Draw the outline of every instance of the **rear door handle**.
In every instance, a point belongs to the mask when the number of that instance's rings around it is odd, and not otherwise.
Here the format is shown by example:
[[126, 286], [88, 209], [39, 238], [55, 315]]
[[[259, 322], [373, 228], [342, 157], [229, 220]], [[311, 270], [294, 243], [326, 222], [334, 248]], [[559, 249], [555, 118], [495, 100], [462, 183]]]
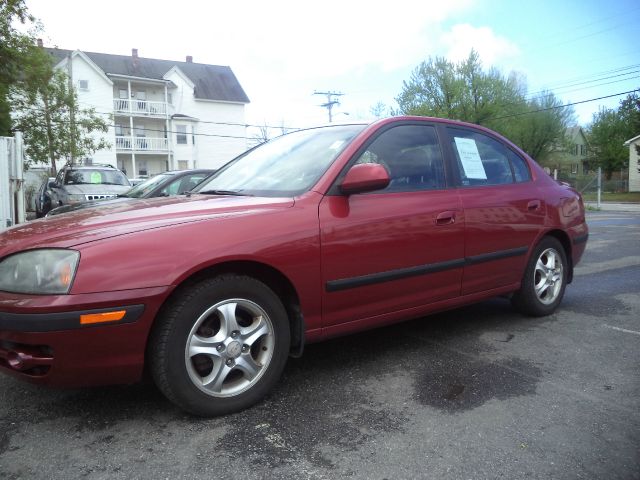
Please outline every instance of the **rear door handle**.
[[527, 209], [530, 211], [535, 210], [539, 210], [541, 206], [541, 201], [539, 200], [530, 200], [527, 205]]
[[443, 225], [447, 225], [455, 223], [455, 216], [456, 212], [454, 211], [447, 211], [439, 213], [436, 217], [436, 222], [435, 220], [436, 225], [442, 226]]

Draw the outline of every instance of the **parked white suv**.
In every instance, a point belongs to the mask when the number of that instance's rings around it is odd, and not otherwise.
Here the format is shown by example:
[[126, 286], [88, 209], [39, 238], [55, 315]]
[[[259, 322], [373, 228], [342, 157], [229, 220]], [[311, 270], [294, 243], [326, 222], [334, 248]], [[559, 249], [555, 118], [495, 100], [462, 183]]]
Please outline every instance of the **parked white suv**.
[[51, 209], [63, 205], [70, 205], [90, 201], [113, 198], [128, 191], [131, 185], [125, 174], [118, 169], [110, 165], [93, 164], [95, 165], [67, 165], [60, 170], [54, 181], [49, 183], [49, 190], [51, 198]]

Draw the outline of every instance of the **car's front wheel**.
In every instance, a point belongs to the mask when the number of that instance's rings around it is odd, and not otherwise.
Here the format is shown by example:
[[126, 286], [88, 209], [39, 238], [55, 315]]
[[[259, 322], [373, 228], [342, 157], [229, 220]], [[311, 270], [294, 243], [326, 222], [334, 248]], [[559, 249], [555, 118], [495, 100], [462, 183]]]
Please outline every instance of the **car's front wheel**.
[[265, 284], [251, 277], [235, 275], [224, 275], [201, 281], [182, 290], [162, 312], [151, 334], [148, 355], [152, 375], [160, 390], [172, 401], [185, 410], [197, 415], [208, 416], [222, 415], [246, 408], [259, 401], [276, 383], [286, 362], [290, 343], [289, 325], [285, 309], [280, 300]]
[[554, 312], [563, 298], [568, 276], [568, 264], [565, 251], [561, 243], [555, 237], [544, 237], [534, 249], [526, 268], [520, 289], [512, 296], [512, 303], [517, 309], [526, 315], [533, 316], [545, 316]]

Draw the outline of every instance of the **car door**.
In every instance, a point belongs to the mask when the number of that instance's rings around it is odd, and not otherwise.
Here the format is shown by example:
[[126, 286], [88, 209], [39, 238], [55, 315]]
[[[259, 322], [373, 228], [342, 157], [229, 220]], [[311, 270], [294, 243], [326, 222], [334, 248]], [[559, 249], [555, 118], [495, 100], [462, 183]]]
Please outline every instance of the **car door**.
[[450, 150], [459, 174], [461, 203], [465, 213], [465, 266], [462, 285], [463, 295], [500, 288], [518, 283], [522, 279], [527, 253], [543, 226], [546, 206], [533, 181], [526, 160], [498, 138], [474, 129], [458, 127], [447, 127]]
[[443, 157], [435, 127], [423, 124], [406, 124], [388, 128], [374, 136], [352, 159], [351, 163], [380, 163], [387, 168], [391, 181], [386, 189], [365, 194], [344, 195], [334, 192], [324, 197], [319, 207], [323, 293], [323, 325], [330, 326], [370, 318], [373, 326], [376, 322], [374, 317], [422, 306], [428, 303], [453, 298], [460, 294], [464, 248], [464, 222], [461, 205], [455, 189], [447, 188]]

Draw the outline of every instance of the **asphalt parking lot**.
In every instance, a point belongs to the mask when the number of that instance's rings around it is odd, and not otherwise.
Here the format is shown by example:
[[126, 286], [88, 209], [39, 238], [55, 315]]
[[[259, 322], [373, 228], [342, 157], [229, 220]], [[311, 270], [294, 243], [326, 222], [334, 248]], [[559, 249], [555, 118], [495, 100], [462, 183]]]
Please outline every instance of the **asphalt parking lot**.
[[437, 479], [548, 478], [559, 479], [640, 479], [640, 214], [598, 211], [588, 215], [591, 232], [587, 251], [558, 313], [543, 319], [524, 318], [513, 311], [504, 298], [379, 330], [309, 346], [302, 359], [291, 359], [277, 388], [260, 405], [239, 414], [208, 420], [191, 417], [172, 407], [151, 384], [79, 390], [48, 390], [0, 375], [0, 479], [36, 478], [93, 479], [175, 478], [392, 479], [432, 478]]

